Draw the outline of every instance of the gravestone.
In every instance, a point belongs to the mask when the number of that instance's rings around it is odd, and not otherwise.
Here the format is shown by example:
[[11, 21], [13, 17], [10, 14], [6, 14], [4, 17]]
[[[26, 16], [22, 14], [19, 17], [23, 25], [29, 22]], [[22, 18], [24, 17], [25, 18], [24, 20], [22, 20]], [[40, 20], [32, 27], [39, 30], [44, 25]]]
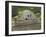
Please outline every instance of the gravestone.
[[24, 23], [28, 24], [35, 23], [37, 22], [37, 20], [34, 14], [32, 14], [34, 13], [29, 10], [23, 10], [22, 12], [24, 13], [21, 15], [22, 16], [17, 19], [18, 21], [15, 23], [20, 23], [23, 24], [21, 23], [26, 24]]

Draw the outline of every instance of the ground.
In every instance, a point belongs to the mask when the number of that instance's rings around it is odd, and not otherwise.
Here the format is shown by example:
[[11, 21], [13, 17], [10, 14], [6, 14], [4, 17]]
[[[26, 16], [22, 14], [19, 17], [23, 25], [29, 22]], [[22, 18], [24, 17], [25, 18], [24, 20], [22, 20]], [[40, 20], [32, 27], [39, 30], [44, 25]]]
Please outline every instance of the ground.
[[[17, 31], [28, 30], [39, 30], [41, 27], [40, 23], [32, 23], [31, 25], [31, 21], [28, 21], [28, 24], [26, 21], [23, 23], [18, 23], [14, 25], [16, 26], [12, 26], [12, 31]], [[19, 20], [19, 22], [20, 22], [20, 21]]]

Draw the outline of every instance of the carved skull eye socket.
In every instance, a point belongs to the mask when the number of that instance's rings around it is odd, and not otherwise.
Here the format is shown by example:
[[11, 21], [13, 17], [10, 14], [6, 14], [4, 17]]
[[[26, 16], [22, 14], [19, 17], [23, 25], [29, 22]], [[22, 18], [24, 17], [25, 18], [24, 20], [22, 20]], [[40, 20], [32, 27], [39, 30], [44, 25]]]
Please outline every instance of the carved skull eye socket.
[[31, 13], [30, 15], [27, 15], [27, 17], [31, 17]]
[[29, 17], [29, 15], [26, 16]]

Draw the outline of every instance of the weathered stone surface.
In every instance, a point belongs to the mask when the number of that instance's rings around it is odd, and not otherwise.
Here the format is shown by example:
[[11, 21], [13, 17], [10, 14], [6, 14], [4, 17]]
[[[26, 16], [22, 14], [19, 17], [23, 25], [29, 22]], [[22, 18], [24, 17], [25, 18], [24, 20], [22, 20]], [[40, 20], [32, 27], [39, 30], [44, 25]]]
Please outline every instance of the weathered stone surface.
[[15, 20], [12, 20], [12, 26], [13, 24], [12, 28], [13, 32], [15, 30], [33, 30], [34, 28], [34, 30], [42, 28], [41, 27], [41, 25], [39, 24], [41, 24], [40, 20], [36, 18], [34, 14], [30, 11], [28, 10], [24, 10], [22, 15], [20, 15], [22, 16], [15, 19], [16, 18], [12, 18]]

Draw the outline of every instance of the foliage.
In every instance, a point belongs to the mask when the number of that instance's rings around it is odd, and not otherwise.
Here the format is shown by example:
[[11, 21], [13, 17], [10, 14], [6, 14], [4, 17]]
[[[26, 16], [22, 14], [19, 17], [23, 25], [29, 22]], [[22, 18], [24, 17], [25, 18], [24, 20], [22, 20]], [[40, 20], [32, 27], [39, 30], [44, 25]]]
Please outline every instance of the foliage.
[[[40, 19], [41, 17], [41, 7], [37, 7], [29, 6], [12, 6], [12, 16], [16, 16], [20, 14], [21, 14], [23, 13], [19, 11], [28, 10], [29, 10], [33, 12], [34, 13], [36, 17]], [[20, 13], [19, 14], [19, 12], [20, 12]]]

